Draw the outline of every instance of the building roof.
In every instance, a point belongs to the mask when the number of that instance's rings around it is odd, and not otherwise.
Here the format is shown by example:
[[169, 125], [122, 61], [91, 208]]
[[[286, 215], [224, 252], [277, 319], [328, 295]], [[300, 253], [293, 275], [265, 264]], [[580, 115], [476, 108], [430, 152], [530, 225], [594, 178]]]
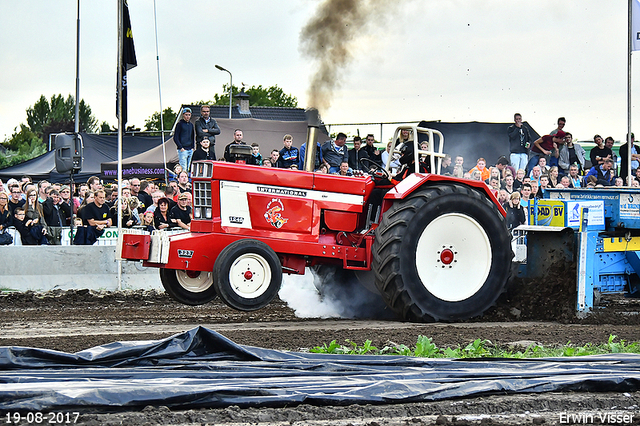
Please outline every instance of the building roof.
[[[270, 121], [295, 122], [304, 122], [307, 126], [308, 118], [305, 109], [301, 108], [283, 107], [251, 106], [249, 109], [250, 114], [246, 114], [240, 113], [239, 105], [232, 106], [232, 119], [252, 119]], [[190, 108], [192, 112], [191, 121], [194, 123], [201, 115], [201, 105], [195, 105], [183, 104], [178, 111], [175, 122], [172, 127], [172, 135], [176, 125], [181, 120], [182, 116], [181, 112], [185, 108]], [[217, 120], [229, 118], [229, 106], [210, 105], [210, 117]], [[319, 127], [322, 134], [328, 136], [328, 132], [324, 124], [321, 120]]]
[[[305, 109], [301, 108], [281, 107], [253, 106], [249, 107], [249, 114], [241, 113], [237, 104], [232, 107], [232, 119], [236, 119], [251, 118], [263, 120], [288, 121], [307, 121]], [[224, 118], [229, 118], [229, 106], [210, 105], [210, 117], [217, 119]], [[200, 111], [201, 105], [182, 105], [176, 118], [176, 122], [180, 120], [181, 116], [180, 112], [187, 107], [192, 110], [192, 122], [198, 119], [201, 115]]]
[[[304, 108], [277, 107], [257, 106], [250, 106], [249, 108], [250, 114], [246, 114], [240, 113], [238, 105], [234, 105], [232, 109], [232, 119], [247, 118], [251, 118], [267, 120], [288, 121], [307, 121]], [[229, 106], [224, 106], [214, 105], [210, 107], [210, 116], [213, 118], [229, 118]], [[194, 115], [200, 115], [198, 106], [198, 112], [193, 111]]]

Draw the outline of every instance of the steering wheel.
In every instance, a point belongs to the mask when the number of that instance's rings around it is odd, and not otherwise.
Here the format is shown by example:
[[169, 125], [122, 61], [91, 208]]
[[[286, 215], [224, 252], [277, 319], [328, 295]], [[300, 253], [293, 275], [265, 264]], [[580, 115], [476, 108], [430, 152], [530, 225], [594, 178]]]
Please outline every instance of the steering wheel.
[[390, 180], [391, 176], [387, 170], [379, 164], [373, 161], [369, 158], [361, 158], [359, 161], [362, 166], [366, 169], [368, 169], [368, 173], [374, 177], [380, 179], [386, 179]]

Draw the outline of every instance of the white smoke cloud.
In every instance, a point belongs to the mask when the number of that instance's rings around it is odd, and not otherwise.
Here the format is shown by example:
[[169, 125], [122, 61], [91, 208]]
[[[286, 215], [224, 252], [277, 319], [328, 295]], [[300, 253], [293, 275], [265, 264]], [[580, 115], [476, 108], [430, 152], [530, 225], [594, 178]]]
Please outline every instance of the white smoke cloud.
[[323, 299], [314, 285], [314, 275], [308, 271], [305, 275], [284, 275], [282, 285], [279, 294], [280, 299], [286, 302], [289, 307], [294, 310], [296, 316], [300, 318], [340, 318], [341, 309], [338, 302], [327, 299]]
[[[397, 319], [394, 313], [387, 308], [380, 295], [371, 292], [361, 285], [355, 278], [348, 278], [350, 273], [345, 274], [339, 269], [335, 269], [335, 273], [330, 271], [323, 274], [324, 283], [309, 267], [304, 275], [284, 275], [282, 285], [279, 294], [280, 299], [286, 302], [298, 318], [356, 318], [379, 319]], [[323, 288], [320, 293], [317, 288]]]

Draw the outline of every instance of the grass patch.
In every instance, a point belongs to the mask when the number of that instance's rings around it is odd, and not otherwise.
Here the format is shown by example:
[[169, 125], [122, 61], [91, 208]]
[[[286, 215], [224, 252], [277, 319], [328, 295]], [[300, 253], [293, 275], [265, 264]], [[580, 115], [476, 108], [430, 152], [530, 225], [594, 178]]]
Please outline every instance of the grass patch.
[[361, 346], [349, 340], [344, 345], [338, 344], [335, 339], [330, 343], [315, 347], [309, 350], [314, 353], [360, 355], [368, 354], [375, 355], [396, 355], [427, 358], [480, 358], [485, 357], [508, 358], [570, 357], [617, 353], [640, 353], [640, 343], [636, 342], [629, 343], [624, 340], [617, 340], [617, 335], [610, 335], [607, 343], [596, 345], [589, 343], [583, 346], [576, 346], [569, 342], [561, 347], [547, 347], [533, 344], [523, 349], [516, 349], [502, 348], [493, 344], [488, 340], [477, 339], [465, 346], [439, 348], [434, 344], [431, 338], [420, 335], [417, 340], [415, 347], [411, 348], [405, 345], [389, 346], [380, 349], [372, 345], [372, 340], [366, 340]]

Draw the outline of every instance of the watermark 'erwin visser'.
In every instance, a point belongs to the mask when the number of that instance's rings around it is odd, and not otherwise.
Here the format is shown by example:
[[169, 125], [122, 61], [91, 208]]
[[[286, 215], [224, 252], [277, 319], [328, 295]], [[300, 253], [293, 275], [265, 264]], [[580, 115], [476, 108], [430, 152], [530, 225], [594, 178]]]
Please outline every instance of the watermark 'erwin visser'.
[[575, 413], [560, 413], [559, 422], [561, 424], [592, 424], [596, 423], [603, 424], [628, 424], [632, 423], [635, 415], [635, 413], [582, 413], [579, 412]]

